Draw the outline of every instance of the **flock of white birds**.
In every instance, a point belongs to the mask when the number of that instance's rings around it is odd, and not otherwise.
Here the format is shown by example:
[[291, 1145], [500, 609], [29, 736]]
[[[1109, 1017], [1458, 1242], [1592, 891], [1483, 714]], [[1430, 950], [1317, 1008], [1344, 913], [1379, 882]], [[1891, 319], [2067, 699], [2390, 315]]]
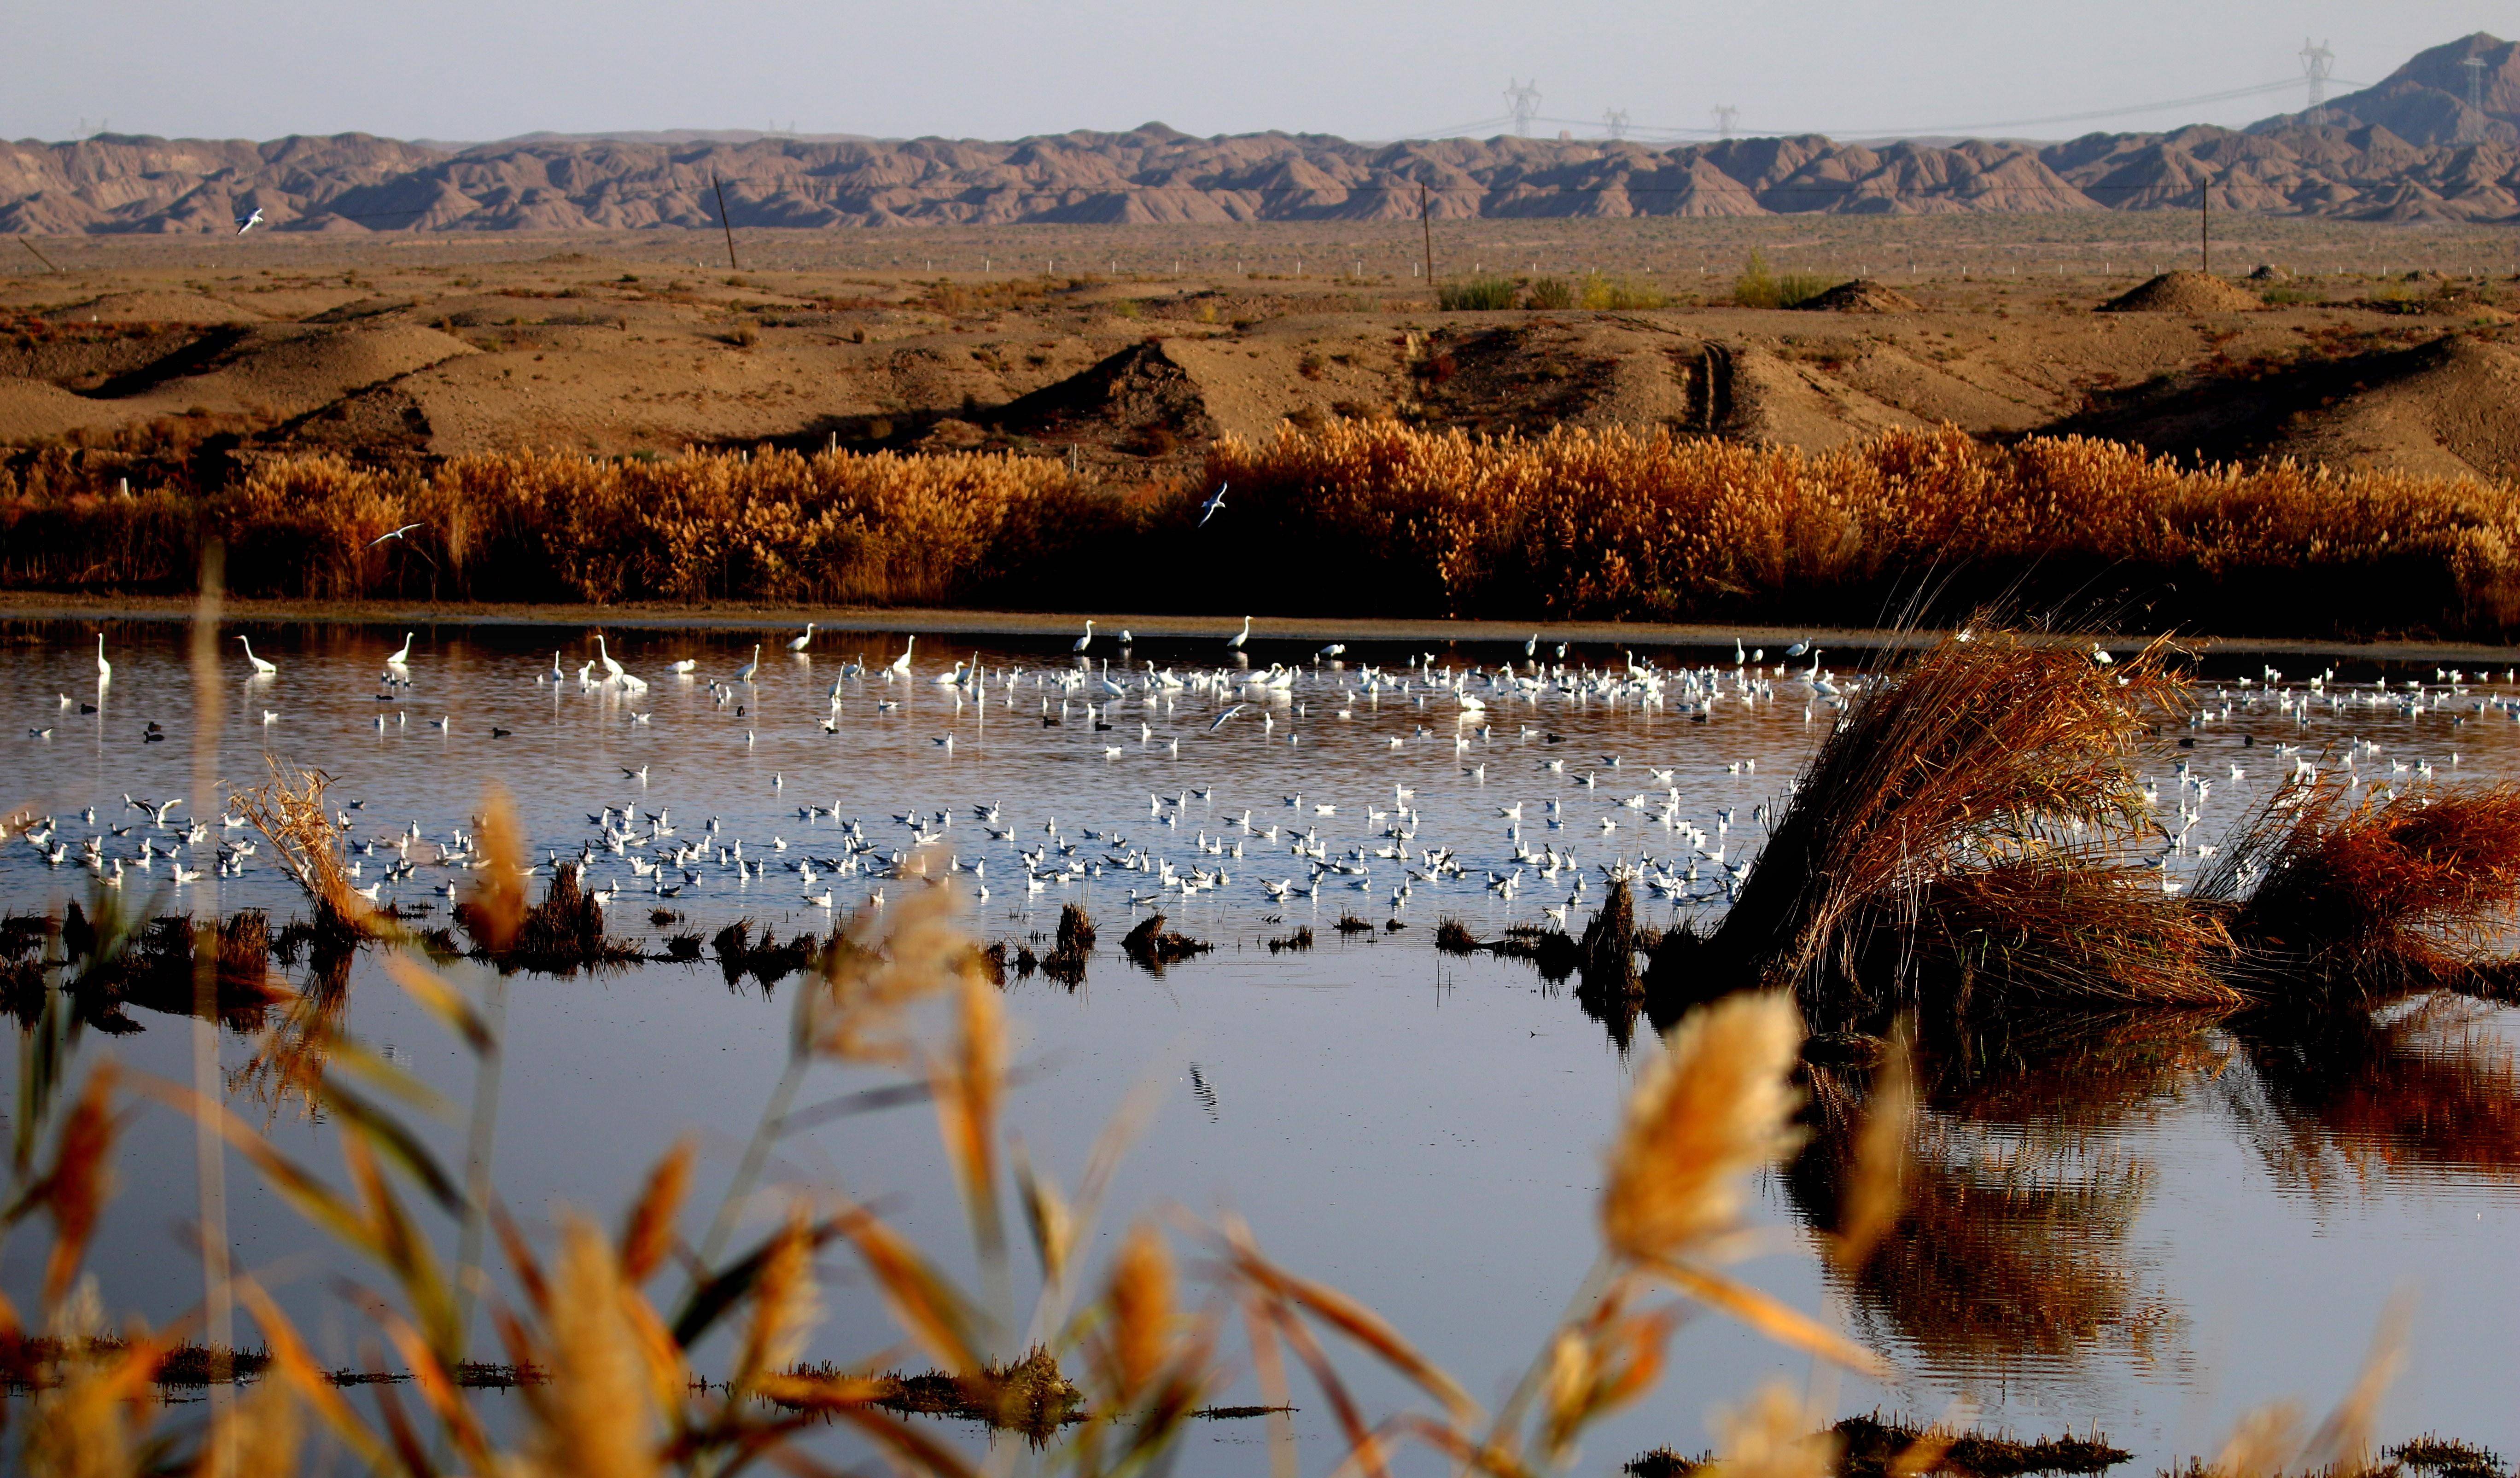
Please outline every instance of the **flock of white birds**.
[[[821, 704], [787, 703], [779, 724], [812, 713], [824, 735], [839, 735], [853, 708], [878, 721], [924, 714], [923, 694], [950, 704], [959, 728], [927, 738], [938, 758], [976, 741], [1064, 744], [1074, 757], [1182, 759], [1186, 741], [1215, 780], [1098, 785], [1094, 820], [1025, 817], [997, 799], [860, 814], [841, 801], [793, 803], [785, 770], [768, 779], [779, 808], [733, 826], [720, 816], [683, 823], [646, 765], [608, 765], [574, 845], [542, 844], [537, 872], [574, 866], [599, 900], [786, 896], [810, 909], [885, 903], [885, 885], [913, 872], [959, 878], [979, 901], [1000, 890], [1027, 899], [1098, 882], [1118, 884], [1131, 908], [1178, 907], [1192, 897], [1241, 898], [1275, 908], [1332, 902], [1401, 918], [1425, 896], [1508, 911], [1527, 895], [1561, 928], [1598, 883], [1625, 882], [1678, 907], [1722, 908], [1753, 867], [1773, 808], [1792, 794], [1778, 739], [1799, 719], [1805, 752], [1870, 678], [1835, 676], [1800, 642], [1779, 661], [1736, 646], [1732, 660], [1666, 665], [1629, 653], [1594, 666], [1536, 637], [1495, 664], [1441, 663], [1433, 651], [1354, 664], [1336, 643], [1294, 662], [1253, 663], [1247, 619], [1217, 663], [1163, 665], [1136, 657], [1128, 632], [1101, 654], [1092, 622], [1057, 664], [970, 657], [922, 671], [911, 637], [888, 661], [843, 660], [826, 686], [810, 672], [815, 627], [785, 643], [791, 665], [766, 675], [759, 646], [726, 677], [701, 677], [699, 657], [671, 661], [663, 681], [693, 688], [754, 747], [770, 718], [762, 689], [801, 678], [821, 690]], [[2429, 781], [2436, 763], [2362, 736], [2314, 738], [2315, 719], [2351, 729], [2356, 714], [2461, 725], [2490, 713], [2520, 721], [2520, 700], [2488, 687], [2492, 675], [2438, 669], [2432, 682], [2338, 684], [2333, 671], [2296, 682], [2272, 669], [2205, 690], [2164, 776], [2145, 781], [2159, 840], [2131, 854], [2171, 891], [2216, 849], [2208, 801], [2326, 764], [2359, 786]], [[125, 794], [122, 814], [76, 813], [83, 836], [54, 817], [19, 818], [18, 834], [53, 868], [82, 867], [109, 887], [157, 870], [177, 886], [244, 875], [260, 848], [241, 815], [179, 819], [185, 802]], [[371, 900], [420, 907], [415, 891], [452, 899], [480, 858], [472, 825], [364, 831], [355, 799], [338, 812], [356, 887]], [[621, 724], [649, 726], [652, 684], [623, 666], [601, 634], [573, 670], [561, 650], [532, 679], [552, 695], [602, 696]], [[1312, 796], [1280, 786], [1256, 795], [1254, 744], [1336, 746]], [[378, 673], [376, 731], [408, 730], [420, 683], [410, 633]], [[2269, 739], [2265, 762], [2204, 761], [2193, 747], [2217, 732], [2235, 750]], [[1768, 718], [1763, 743], [1709, 743], [1742, 710]], [[239, 633], [248, 685], [268, 691], [281, 670]], [[1655, 755], [1598, 752], [1604, 724], [1627, 726]], [[99, 706], [114, 674], [101, 634], [96, 656]], [[1144, 812], [1114, 816], [1109, 795], [1145, 794]], [[424, 726], [454, 736], [453, 717], [422, 715]], [[267, 742], [281, 711], [258, 708]], [[604, 799], [609, 785], [636, 787], [628, 799]], [[1555, 732], [1583, 727], [1592, 745]]]

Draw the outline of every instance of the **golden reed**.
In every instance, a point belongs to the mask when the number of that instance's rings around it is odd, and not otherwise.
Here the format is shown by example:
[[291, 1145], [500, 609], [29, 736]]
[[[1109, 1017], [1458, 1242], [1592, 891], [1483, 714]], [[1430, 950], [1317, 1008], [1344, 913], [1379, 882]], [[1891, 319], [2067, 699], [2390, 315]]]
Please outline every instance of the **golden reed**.
[[[1124, 491], [1076, 477], [1060, 460], [1004, 454], [695, 452], [669, 460], [602, 460], [564, 453], [478, 453], [420, 469], [377, 470], [330, 454], [263, 458], [216, 492], [133, 491], [40, 461], [0, 476], [0, 585], [46, 589], [186, 590], [204, 543], [224, 541], [238, 592], [256, 596], [614, 603], [634, 600], [929, 605], [983, 599], [1059, 605], [1081, 557], [1127, 573], [1138, 602], [1192, 609], [1251, 594], [1216, 589], [1216, 558], [1269, 573], [1264, 597], [1296, 609], [1521, 618], [1774, 618], [1870, 624], [1996, 600], [2114, 623], [2250, 633], [2501, 633], [2520, 623], [2520, 503], [2512, 484], [2276, 464], [2191, 469], [2126, 445], [2075, 437], [1988, 446], [1954, 428], [1896, 432], [1822, 453], [1679, 437], [1660, 430], [1564, 428], [1528, 440], [1349, 420], [1214, 447], [1194, 484]], [[1199, 497], [1224, 482], [1233, 492], [1217, 522], [1194, 528]], [[406, 539], [371, 549], [379, 534], [417, 521]]]

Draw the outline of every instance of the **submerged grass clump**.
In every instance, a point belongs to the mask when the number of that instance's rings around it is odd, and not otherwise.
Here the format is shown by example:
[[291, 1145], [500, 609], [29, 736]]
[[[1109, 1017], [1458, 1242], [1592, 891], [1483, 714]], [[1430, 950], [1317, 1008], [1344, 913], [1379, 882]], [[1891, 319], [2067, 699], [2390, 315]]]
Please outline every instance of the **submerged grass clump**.
[[[1834, 1458], [1825, 1469], [1830, 1478], [1914, 1478], [1923, 1473], [1945, 1474], [1955, 1478], [2018, 1478], [2037, 1473], [2097, 1474], [2131, 1459], [2132, 1454], [2109, 1445], [2098, 1433], [2027, 1441], [1972, 1430], [1956, 1432], [1938, 1427], [1920, 1427], [1877, 1412], [1842, 1418], [1827, 1429], [1835, 1439]], [[1621, 1466], [1631, 1478], [1685, 1478], [1718, 1464], [1714, 1454], [1687, 1456], [1666, 1446], [1639, 1455]]]
[[1213, 946], [1165, 927], [1167, 916], [1157, 913], [1141, 921], [1122, 940], [1122, 952], [1132, 963], [1153, 974], [1160, 975], [1168, 965], [1212, 950]]
[[582, 967], [630, 964], [645, 957], [635, 945], [608, 936], [602, 904], [582, 887], [579, 868], [564, 864], [556, 870], [543, 897], [503, 931], [489, 923], [487, 904], [475, 901], [459, 902], [454, 909], [455, 919], [475, 941], [478, 952], [504, 968], [569, 975]]
[[747, 976], [767, 990], [788, 976], [810, 967], [832, 943], [809, 931], [798, 933], [783, 944], [773, 931], [765, 931], [757, 942], [751, 936], [753, 920], [745, 917], [718, 930], [709, 943], [728, 986], [733, 988]]
[[1267, 947], [1273, 955], [1287, 952], [1303, 952], [1311, 950], [1315, 944], [1315, 935], [1312, 926], [1308, 924], [1299, 927], [1287, 935], [1272, 937], [1267, 940]]
[[[955, 1416], [1045, 1440], [1064, 1426], [1087, 1419], [1088, 1395], [1060, 1369], [1056, 1355], [1046, 1346], [1036, 1345], [1020, 1360], [987, 1366], [968, 1376], [933, 1369], [912, 1375], [894, 1371], [862, 1380], [871, 1405], [907, 1413]], [[796, 1366], [782, 1374], [788, 1380], [825, 1387], [858, 1377], [829, 1363]], [[773, 1395], [773, 1402], [802, 1408], [807, 1402]]]

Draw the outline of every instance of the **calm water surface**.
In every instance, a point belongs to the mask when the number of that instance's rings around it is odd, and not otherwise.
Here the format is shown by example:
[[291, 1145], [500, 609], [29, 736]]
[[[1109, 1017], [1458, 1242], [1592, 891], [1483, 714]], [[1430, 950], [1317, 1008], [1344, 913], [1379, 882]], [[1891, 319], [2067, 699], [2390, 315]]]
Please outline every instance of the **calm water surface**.
[[[1111, 1204], [1242, 1213], [1279, 1259], [1366, 1298], [1482, 1395], [1509, 1384], [1591, 1260], [1599, 1154], [1642, 1046], [1518, 963], [1435, 954], [1435, 920], [1457, 915], [1483, 932], [1590, 912], [1610, 869], [1634, 870], [1648, 922], [1710, 916], [1852, 681], [1771, 651], [1747, 670], [1728, 651], [1634, 653], [1572, 652], [1564, 680], [1495, 684], [1515, 649], [1347, 652], [1184, 644], [967, 648], [924, 639], [902, 673], [902, 638], [819, 637], [809, 657], [783, 649], [789, 633], [606, 633], [645, 691], [580, 680], [589, 632], [443, 628], [413, 640], [406, 687], [379, 681], [404, 634], [336, 626], [244, 627], [279, 673], [255, 678], [227, 641], [218, 772], [232, 787], [261, 781], [268, 753], [326, 770], [380, 897], [442, 918], [450, 866], [490, 781], [515, 796], [538, 856], [584, 859], [615, 928], [651, 949], [743, 918], [788, 936], [869, 903], [895, 855], [929, 837], [952, 856], [981, 936], [1024, 942], [1075, 901], [1101, 922], [1103, 944], [1081, 987], [1010, 977], [1024, 1074], [1010, 1110], [1034, 1154], [1073, 1185], [1094, 1136], [1136, 1083], [1153, 1081], [1160, 1104]], [[1825, 1287], [1804, 1232], [1826, 1187], [1791, 1172], [1762, 1186], [1775, 1250], [1744, 1273], [1807, 1310], [1837, 1310], [1900, 1366], [1895, 1384], [1838, 1383], [1837, 1406], [1940, 1415], [1958, 1399], [2024, 1434], [2095, 1423], [2146, 1464], [2215, 1448], [2240, 1409], [2288, 1394], [2321, 1407], [2347, 1386], [2392, 1295], [2412, 1299], [2413, 1352], [2384, 1427], [2520, 1447], [2508, 1337], [2520, 1316], [2513, 1239], [2520, 1117], [2511, 1012], [2452, 1000], [2410, 1002], [2315, 1039], [2155, 1018], [1942, 1045], [1912, 1213], [1895, 1245], [1858, 1287]], [[562, 1203], [610, 1215], [675, 1135], [700, 1135], [709, 1191], [722, 1187], [783, 1063], [786, 988], [726, 980], [715, 964], [652, 963], [600, 975], [512, 977], [494, 1181], [537, 1228]], [[111, 685], [98, 689], [92, 627], [13, 627], [0, 802], [51, 815], [64, 864], [16, 835], [0, 844], [0, 909], [28, 914], [88, 894], [81, 841], [97, 834], [125, 903], [158, 912], [302, 908], [265, 853], [221, 875], [225, 795], [190, 796], [197, 712], [175, 627], [110, 628]], [[2519, 689], [2485, 675], [2346, 666], [2320, 692], [2228, 657], [2206, 675], [2206, 714], [2152, 760], [2174, 882], [2295, 763], [2320, 758], [2397, 786], [2520, 779]], [[121, 1148], [120, 1194], [92, 1260], [110, 1307], [167, 1318], [197, 1297], [190, 1131], [153, 1110]], [[926, 1114], [916, 1107], [838, 1119], [784, 1142], [779, 1174], [874, 1197], [932, 1246], [967, 1243]], [[1582, 1467], [1598, 1473], [1650, 1445], [1702, 1446], [1707, 1409], [1803, 1366], [1735, 1328], [1706, 1320], [1683, 1331], [1662, 1389], [1591, 1438]], [[366, 1359], [329, 1250], [234, 1168], [234, 1239], [341, 1365]], [[349, 971], [345, 1028], [464, 1103], [471, 1061], [365, 958]], [[256, 1033], [220, 1033], [231, 1102], [310, 1163], [331, 1164], [330, 1134], [256, 1070]], [[135, 1010], [80, 1050], [180, 1079], [191, 1059], [179, 1019]], [[888, 1328], [863, 1287], [835, 1277], [815, 1358], [856, 1359]], [[1150, 908], [1216, 951], [1150, 976], [1110, 948]], [[1257, 1424], [1212, 1423], [1192, 1440], [1197, 1471], [1260, 1472]], [[0, 1262], [0, 1282], [26, 1307], [40, 1272], [27, 1243]], [[879, 1081], [827, 1068], [805, 1090], [809, 1103]], [[1329, 1457], [1327, 1413], [1305, 1412], [1306, 1441]], [[151, 852], [204, 824], [177, 864]], [[1308, 923], [1310, 953], [1264, 948]], [[461, 1125], [434, 1131], [443, 1154], [461, 1160]], [[125, 797], [174, 804], [160, 827]]]

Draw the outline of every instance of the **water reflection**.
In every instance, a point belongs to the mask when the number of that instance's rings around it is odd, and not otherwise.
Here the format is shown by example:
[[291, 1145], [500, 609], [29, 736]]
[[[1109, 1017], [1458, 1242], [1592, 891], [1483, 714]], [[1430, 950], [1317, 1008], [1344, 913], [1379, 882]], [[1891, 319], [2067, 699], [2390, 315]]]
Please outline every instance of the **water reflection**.
[[[2184, 1310], [2141, 1230], [2162, 1170], [2138, 1130], [2200, 1106], [2218, 1110], [2283, 1191], [2318, 1198], [2464, 1182], [2508, 1186], [2520, 1179], [2520, 1063], [2499, 1007], [2446, 994], [2424, 994], [2371, 1008], [2228, 1013], [2133, 1012], [2036, 1022], [1983, 1021], [1927, 1033], [1917, 1046], [1923, 1097], [1897, 1228], [1853, 1276], [1832, 1276], [1863, 1332], [1961, 1390], [1992, 1391], [2076, 1379], [2106, 1359], [2145, 1373], [2183, 1376], [2193, 1366]], [[1810, 1051], [1811, 1142], [1781, 1179], [1792, 1211], [1816, 1232], [1837, 1227], [1880, 1041], [1850, 1035], [1815, 1039]]]
[[2352, 1190], [2456, 1183], [2520, 1184], [2520, 1068], [2511, 1040], [2497, 1029], [2501, 1008], [2450, 994], [2426, 994], [2372, 1011], [2269, 1014], [2233, 1023], [2244, 1069], [2220, 1081], [2221, 1099], [2275, 1183], [2285, 1190], [2322, 1200]]
[[[2209, 1027], [2191, 1018], [2125, 1017], [2009, 1030], [2002, 1022], [1937, 1034], [1920, 1045], [1922, 1107], [1911, 1144], [1902, 1214], [1892, 1232], [1853, 1276], [1834, 1278], [1862, 1332], [1946, 1381], [1969, 1390], [2076, 1375], [2095, 1360], [2118, 1358], [2144, 1371], [2185, 1366], [2184, 1318], [2137, 1232], [2158, 1178], [2153, 1160], [2124, 1144], [2117, 1131], [2127, 1120], [2158, 1110], [2210, 1069]], [[1836, 1227], [1873, 1067], [1843, 1059], [1858, 1054], [1853, 1042], [1820, 1040], [1811, 1068], [1813, 1140], [1783, 1178], [1794, 1210], [1817, 1231]]]

